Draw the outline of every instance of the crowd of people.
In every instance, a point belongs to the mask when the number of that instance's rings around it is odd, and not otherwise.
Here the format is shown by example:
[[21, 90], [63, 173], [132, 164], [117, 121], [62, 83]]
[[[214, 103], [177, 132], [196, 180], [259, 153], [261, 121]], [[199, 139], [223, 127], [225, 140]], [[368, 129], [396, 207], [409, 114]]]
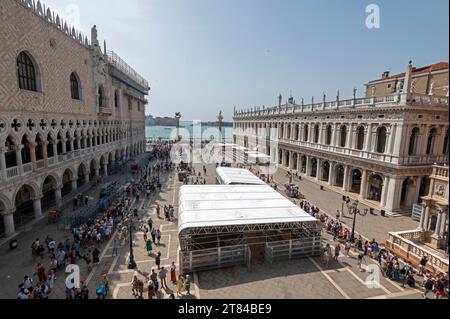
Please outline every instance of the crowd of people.
[[[175, 167], [169, 160], [170, 144], [160, 143], [144, 161], [145, 164], [127, 186], [120, 193], [116, 193], [108, 208], [94, 219], [76, 227], [72, 228], [72, 238], [58, 243], [51, 236], [47, 236], [43, 242], [38, 238], [31, 244], [31, 252], [33, 260], [36, 264], [35, 273], [31, 276], [27, 275], [19, 285], [17, 299], [48, 299], [53, 290], [58, 273], [64, 273], [67, 265], [79, 265], [85, 262], [87, 273], [100, 262], [100, 249], [105, 242], [110, 240], [113, 233], [117, 230], [118, 237], [112, 241], [112, 250], [113, 256], [118, 256], [119, 245], [124, 245], [129, 239], [129, 229], [133, 221], [133, 217], [137, 216], [137, 207], [133, 208], [134, 199], [138, 202], [144, 195], [148, 196], [154, 191], [161, 190], [160, 174], [172, 171]], [[85, 279], [81, 278], [79, 288], [65, 286], [66, 299], [89, 299], [89, 291]], [[161, 233], [159, 229], [150, 227], [153, 241], [160, 245]], [[167, 220], [174, 220], [174, 210], [172, 206], [163, 208]], [[97, 293], [102, 289], [107, 293], [108, 287], [108, 281], [105, 274]], [[78, 208], [80, 202], [87, 205], [83, 196], [83, 200], [76, 199]]]

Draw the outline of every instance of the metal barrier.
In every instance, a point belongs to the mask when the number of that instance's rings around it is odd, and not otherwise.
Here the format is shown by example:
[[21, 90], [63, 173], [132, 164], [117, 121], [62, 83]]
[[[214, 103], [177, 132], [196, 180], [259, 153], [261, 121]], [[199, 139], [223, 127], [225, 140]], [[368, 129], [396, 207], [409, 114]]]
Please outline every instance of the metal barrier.
[[317, 238], [313, 237], [304, 239], [290, 240], [266, 243], [266, 247], [265, 256], [267, 262], [272, 263], [276, 261], [296, 259], [297, 258], [316, 256], [319, 256], [321, 251], [321, 237]]
[[250, 260], [248, 245], [238, 245], [234, 246], [229, 246], [198, 250], [186, 252], [180, 251], [180, 255], [181, 269], [182, 273], [190, 273], [194, 272], [228, 267], [238, 265], [246, 265], [249, 258]]

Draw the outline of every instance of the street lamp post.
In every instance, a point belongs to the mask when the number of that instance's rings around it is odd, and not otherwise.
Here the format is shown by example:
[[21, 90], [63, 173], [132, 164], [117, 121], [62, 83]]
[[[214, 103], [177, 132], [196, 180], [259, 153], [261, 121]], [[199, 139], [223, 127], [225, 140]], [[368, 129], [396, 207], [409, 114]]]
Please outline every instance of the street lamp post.
[[351, 238], [350, 239], [352, 243], [355, 242], [355, 233], [356, 219], [356, 215], [366, 216], [367, 212], [366, 210], [362, 212], [358, 209], [359, 202], [360, 201], [356, 200], [352, 203], [348, 203], [349, 212], [352, 216], [353, 214], [353, 223], [352, 227]]
[[131, 222], [129, 227], [130, 241], [130, 254], [129, 258], [128, 269], [135, 269], [136, 267], [136, 263], [134, 259], [133, 248], [132, 231], [132, 229], [133, 227]]

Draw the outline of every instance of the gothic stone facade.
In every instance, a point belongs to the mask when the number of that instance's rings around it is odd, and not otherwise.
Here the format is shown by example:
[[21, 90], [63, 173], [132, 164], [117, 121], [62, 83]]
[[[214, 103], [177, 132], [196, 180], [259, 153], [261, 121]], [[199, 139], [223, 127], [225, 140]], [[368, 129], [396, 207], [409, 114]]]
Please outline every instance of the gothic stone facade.
[[311, 177], [322, 185], [333, 187], [346, 195], [357, 195], [361, 201], [374, 208], [391, 213], [410, 213], [412, 206], [428, 193], [433, 163], [448, 163], [448, 97], [411, 93], [413, 67], [409, 64], [401, 92], [380, 97], [357, 98], [355, 89], [352, 99], [346, 100], [326, 101], [326, 97], [319, 103], [297, 105], [291, 97], [285, 105], [281, 105], [281, 95], [277, 107], [235, 111], [234, 122], [234, 138], [237, 145], [252, 149], [256, 147], [272, 157], [272, 161], [277, 163], [283, 167]]
[[39, 1], [19, 0], [1, 0], [0, 5], [0, 56], [0, 135], [0, 214], [4, 216], [0, 224], [0, 232], [8, 236], [13, 234], [17, 223], [29, 217], [40, 217], [43, 209], [53, 202], [60, 206], [63, 197], [98, 175], [106, 175], [114, 163], [141, 153], [145, 151], [144, 110], [146, 102], [145, 96], [149, 91], [148, 83], [115, 54], [101, 50], [97, 38], [97, 29], [93, 27], [90, 41], [72, 28], [57, 15], [44, 7]]

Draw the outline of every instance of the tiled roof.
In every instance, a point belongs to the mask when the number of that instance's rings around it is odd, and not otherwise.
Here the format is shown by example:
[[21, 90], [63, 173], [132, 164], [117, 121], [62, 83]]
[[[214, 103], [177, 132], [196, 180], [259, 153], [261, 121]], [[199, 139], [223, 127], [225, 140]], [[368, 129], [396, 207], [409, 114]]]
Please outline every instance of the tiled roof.
[[[432, 72], [441, 70], [445, 69], [449, 69], [449, 63], [447, 62], [439, 62], [437, 63], [419, 68], [413, 68], [413, 75], [416, 74]], [[371, 81], [369, 83], [377, 82], [378, 81], [405, 77], [406, 73], [404, 71], [403, 73], [392, 75], [386, 78], [383, 78]]]

